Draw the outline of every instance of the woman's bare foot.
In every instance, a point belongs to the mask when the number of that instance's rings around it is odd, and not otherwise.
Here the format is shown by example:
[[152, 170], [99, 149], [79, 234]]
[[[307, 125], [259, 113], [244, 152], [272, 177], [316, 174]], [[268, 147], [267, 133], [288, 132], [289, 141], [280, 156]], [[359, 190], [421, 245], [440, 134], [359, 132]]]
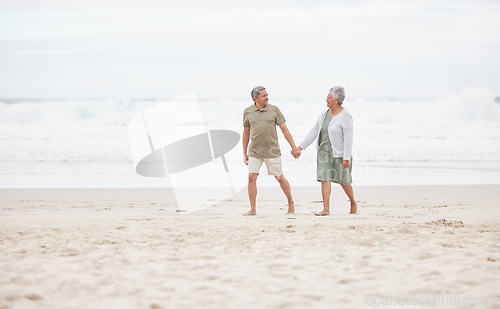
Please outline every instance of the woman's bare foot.
[[288, 205], [288, 209], [287, 214], [295, 214], [295, 207], [294, 203], [292, 203]]
[[247, 213], [242, 215], [245, 216], [251, 216], [256, 215], [256, 211], [255, 210], [251, 210]]
[[351, 214], [356, 214], [357, 212], [357, 203], [355, 202], [353, 203], [351, 203], [350, 215]]
[[330, 215], [330, 214], [329, 210], [324, 210], [319, 213], [314, 214], [317, 216], [326, 216]]

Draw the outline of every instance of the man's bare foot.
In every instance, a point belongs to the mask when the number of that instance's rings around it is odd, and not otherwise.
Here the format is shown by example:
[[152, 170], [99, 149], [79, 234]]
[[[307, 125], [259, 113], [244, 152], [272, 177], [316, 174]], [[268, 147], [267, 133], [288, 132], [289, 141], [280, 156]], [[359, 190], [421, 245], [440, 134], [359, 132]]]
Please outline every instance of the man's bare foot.
[[245, 216], [251, 216], [256, 215], [256, 211], [255, 210], [251, 210], [247, 213], [242, 215]]
[[317, 216], [326, 216], [330, 215], [330, 212], [326, 210], [324, 210], [319, 213], [314, 214]]
[[287, 214], [295, 214], [295, 207], [294, 203], [290, 204], [289, 203]]
[[351, 203], [350, 215], [351, 214], [356, 214], [357, 212], [357, 203], [355, 202], [353, 203]]

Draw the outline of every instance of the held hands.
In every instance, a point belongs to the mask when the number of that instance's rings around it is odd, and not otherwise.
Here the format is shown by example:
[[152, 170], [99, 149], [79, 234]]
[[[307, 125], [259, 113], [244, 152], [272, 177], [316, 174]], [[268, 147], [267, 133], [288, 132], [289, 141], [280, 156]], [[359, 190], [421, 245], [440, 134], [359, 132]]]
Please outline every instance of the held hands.
[[296, 147], [296, 148], [291, 150], [291, 153], [294, 158], [297, 159], [300, 157], [302, 149], [301, 147]]

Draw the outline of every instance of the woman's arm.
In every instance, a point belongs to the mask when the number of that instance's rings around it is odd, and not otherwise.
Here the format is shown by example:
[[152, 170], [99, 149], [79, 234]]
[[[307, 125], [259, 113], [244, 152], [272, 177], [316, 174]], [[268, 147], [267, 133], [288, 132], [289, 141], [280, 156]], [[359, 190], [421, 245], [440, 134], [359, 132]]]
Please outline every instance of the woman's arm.
[[351, 158], [352, 154], [353, 140], [353, 120], [351, 116], [349, 115], [345, 120], [343, 126], [342, 125], [343, 133], [343, 139], [344, 137], [343, 144], [343, 160], [344, 160], [343, 164], [343, 168], [348, 168], [349, 166], [349, 162]]
[[317, 137], [322, 123], [322, 119], [324, 115], [324, 111], [318, 118], [316, 122], [313, 126], [312, 128], [307, 134], [303, 140], [299, 143], [298, 147], [302, 149], [306, 149], [311, 143], [315, 141]]

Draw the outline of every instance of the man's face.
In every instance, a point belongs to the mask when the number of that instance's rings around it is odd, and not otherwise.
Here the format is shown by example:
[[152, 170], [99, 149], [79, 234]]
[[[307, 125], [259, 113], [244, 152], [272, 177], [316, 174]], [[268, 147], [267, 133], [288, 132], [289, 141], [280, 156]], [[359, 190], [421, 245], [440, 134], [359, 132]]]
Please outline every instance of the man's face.
[[268, 103], [268, 94], [266, 90], [261, 90], [259, 94], [259, 96], [254, 98], [255, 99], [255, 103], [261, 105], [266, 106]]

